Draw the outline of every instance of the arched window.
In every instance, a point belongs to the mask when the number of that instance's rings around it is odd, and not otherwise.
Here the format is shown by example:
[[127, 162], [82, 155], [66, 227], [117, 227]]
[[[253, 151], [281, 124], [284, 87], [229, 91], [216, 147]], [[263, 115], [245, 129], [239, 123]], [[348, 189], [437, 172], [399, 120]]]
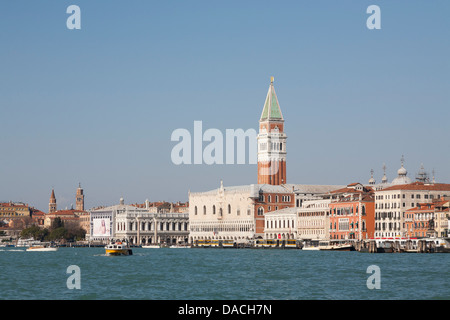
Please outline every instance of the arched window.
[[197, 206], [195, 206], [194, 210], [194, 214], [197, 215]]
[[206, 206], [203, 206], [203, 214], [206, 215]]
[[228, 214], [231, 214], [231, 206], [229, 203], [228, 208]]
[[216, 214], [216, 208], [214, 204], [212, 208], [213, 214]]
[[260, 217], [261, 216], [264, 214], [264, 210], [263, 207], [259, 207], [257, 213]]

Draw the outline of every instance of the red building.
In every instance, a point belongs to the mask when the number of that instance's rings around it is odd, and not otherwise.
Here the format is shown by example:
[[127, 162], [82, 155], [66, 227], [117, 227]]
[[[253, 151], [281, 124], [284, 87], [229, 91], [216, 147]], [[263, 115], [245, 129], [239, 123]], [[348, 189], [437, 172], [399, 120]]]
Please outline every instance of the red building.
[[336, 190], [330, 193], [331, 197], [329, 223], [330, 221], [330, 239], [354, 239], [359, 240], [373, 238], [374, 234], [374, 216], [375, 212], [374, 197], [374, 191], [369, 187], [365, 187], [359, 183], [353, 183], [344, 188]]
[[255, 199], [255, 222], [256, 230], [255, 230], [257, 234], [264, 234], [265, 222], [264, 214], [270, 212], [292, 207], [295, 207], [295, 194], [286, 188], [282, 186], [260, 186], [259, 199]]

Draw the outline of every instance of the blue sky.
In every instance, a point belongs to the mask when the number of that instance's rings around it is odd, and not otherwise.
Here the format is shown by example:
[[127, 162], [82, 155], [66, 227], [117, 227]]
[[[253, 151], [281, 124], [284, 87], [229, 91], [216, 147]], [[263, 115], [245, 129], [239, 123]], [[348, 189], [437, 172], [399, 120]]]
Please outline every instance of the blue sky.
[[[257, 128], [271, 76], [275, 77], [275, 87], [285, 120], [288, 153], [287, 183], [324, 184], [345, 184], [358, 181], [366, 183], [373, 168], [378, 182], [382, 176], [382, 164], [386, 163], [389, 181], [395, 178], [402, 154], [411, 179], [423, 164], [428, 171], [435, 169], [438, 182], [450, 182], [449, 112], [450, 1], [203, 1], [75, 1], [1, 1], [0, 6], [0, 147], [0, 200], [24, 201], [47, 212], [50, 189], [54, 188], [60, 209], [75, 203], [75, 191], [80, 181], [85, 190], [87, 207], [116, 204], [122, 195], [127, 203], [164, 200], [187, 201], [189, 191], [202, 191], [217, 187], [223, 178], [225, 186], [256, 183], [257, 165], [173, 165], [170, 155], [175, 143], [170, 140], [172, 131], [181, 127], [193, 131], [194, 120], [203, 120], [203, 128], [232, 129]], [[381, 30], [368, 30], [366, 8], [373, 3], [381, 7]], [[81, 30], [68, 30], [66, 7], [76, 3], [81, 9]]]

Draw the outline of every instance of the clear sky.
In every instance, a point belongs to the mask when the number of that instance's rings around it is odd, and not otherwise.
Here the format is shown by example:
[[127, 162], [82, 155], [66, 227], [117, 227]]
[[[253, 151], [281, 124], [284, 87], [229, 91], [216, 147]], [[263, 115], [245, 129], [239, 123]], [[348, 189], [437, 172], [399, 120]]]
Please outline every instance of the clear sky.
[[[257, 183], [257, 165], [173, 165], [170, 155], [175, 143], [169, 138], [176, 128], [185, 128], [192, 132], [195, 119], [203, 121], [203, 129], [257, 129], [271, 75], [275, 77], [274, 84], [285, 120], [285, 130], [287, 134], [287, 183], [344, 184], [369, 181], [371, 168], [375, 170], [375, 180], [381, 181], [383, 163], [386, 163], [388, 180], [395, 178], [403, 154], [410, 178], [414, 178], [422, 162], [429, 173], [434, 168], [438, 182], [450, 182], [449, 114], [450, 88], [450, 1], [426, 1], [267, 1], [263, 0], [227, 1], [196, 0], [184, 1], [18, 1], [0, 1], [0, 201], [22, 201], [47, 212], [51, 189], [55, 188], [59, 209], [75, 204], [75, 192], [79, 182], [85, 190], [87, 207], [116, 204], [122, 196], [126, 203], [163, 200], [172, 201], [188, 201], [188, 191], [203, 191], [218, 187], [222, 178], [225, 186]], [[373, 3], [381, 7], [381, 30], [368, 30], [366, 8]], [[81, 30], [68, 30], [66, 8], [74, 3], [81, 8]]]

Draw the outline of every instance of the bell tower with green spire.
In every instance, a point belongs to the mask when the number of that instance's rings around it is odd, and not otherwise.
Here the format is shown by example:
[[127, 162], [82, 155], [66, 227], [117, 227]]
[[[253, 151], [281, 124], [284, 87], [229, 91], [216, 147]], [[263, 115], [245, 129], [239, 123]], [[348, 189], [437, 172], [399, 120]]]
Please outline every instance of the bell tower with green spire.
[[273, 84], [275, 78], [271, 77], [271, 83], [268, 91], [259, 123], [259, 133], [257, 138], [258, 142], [258, 184], [266, 184], [277, 185], [286, 184], [286, 141], [287, 137], [284, 131], [284, 120]]

